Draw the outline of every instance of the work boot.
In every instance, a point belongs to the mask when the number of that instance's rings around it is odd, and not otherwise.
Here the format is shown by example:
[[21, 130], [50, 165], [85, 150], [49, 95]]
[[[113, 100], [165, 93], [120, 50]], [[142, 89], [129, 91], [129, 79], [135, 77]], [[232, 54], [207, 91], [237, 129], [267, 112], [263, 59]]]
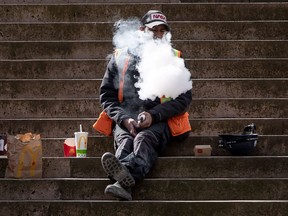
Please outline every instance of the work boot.
[[106, 194], [110, 194], [117, 198], [117, 199], [122, 200], [132, 200], [131, 189], [125, 189], [121, 186], [119, 182], [116, 182], [116, 183], [108, 185], [105, 189], [104, 193]]
[[134, 179], [127, 168], [122, 164], [121, 163], [112, 153], [108, 152], [103, 154], [101, 160], [102, 166], [108, 176], [116, 181], [118, 181], [120, 185], [124, 188], [130, 188], [134, 186], [135, 185], [135, 181]]

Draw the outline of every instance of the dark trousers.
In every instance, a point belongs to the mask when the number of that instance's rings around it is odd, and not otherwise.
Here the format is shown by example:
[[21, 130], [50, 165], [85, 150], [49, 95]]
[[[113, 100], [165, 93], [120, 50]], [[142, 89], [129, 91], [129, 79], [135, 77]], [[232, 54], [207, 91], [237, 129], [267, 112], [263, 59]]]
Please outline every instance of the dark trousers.
[[169, 128], [166, 122], [160, 122], [153, 125], [147, 129], [141, 131], [134, 137], [126, 130], [117, 125], [114, 130], [114, 139], [115, 155], [129, 170], [136, 181], [144, 178], [156, 161], [160, 153], [165, 150], [171, 138]]

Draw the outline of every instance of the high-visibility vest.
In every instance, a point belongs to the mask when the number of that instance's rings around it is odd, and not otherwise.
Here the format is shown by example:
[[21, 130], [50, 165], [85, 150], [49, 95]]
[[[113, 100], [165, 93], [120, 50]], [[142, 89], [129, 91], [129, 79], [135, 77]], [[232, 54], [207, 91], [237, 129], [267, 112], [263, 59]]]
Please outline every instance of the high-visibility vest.
[[[172, 135], [174, 136], [178, 136], [185, 133], [186, 133], [192, 130], [189, 120], [189, 114], [190, 113], [186, 112], [182, 114], [168, 119], [168, 124]], [[112, 132], [113, 122], [104, 110], [100, 113], [100, 114], [97, 120], [93, 125], [93, 128], [99, 132], [107, 136], [111, 136]], [[125, 74], [128, 68], [130, 59], [130, 55], [125, 51], [125, 53], [122, 49], [115, 49], [114, 53], [114, 57], [117, 65], [118, 67], [117, 60], [119, 59], [123, 52], [126, 55], [124, 63], [123, 68], [120, 68], [121, 72], [121, 76], [119, 82], [118, 99], [121, 103], [123, 100], [123, 94], [124, 80]], [[181, 57], [181, 52], [178, 50], [174, 49], [172, 50], [175, 56], [180, 57]], [[165, 99], [163, 96], [161, 99], [161, 103], [171, 100], [169, 99]]]

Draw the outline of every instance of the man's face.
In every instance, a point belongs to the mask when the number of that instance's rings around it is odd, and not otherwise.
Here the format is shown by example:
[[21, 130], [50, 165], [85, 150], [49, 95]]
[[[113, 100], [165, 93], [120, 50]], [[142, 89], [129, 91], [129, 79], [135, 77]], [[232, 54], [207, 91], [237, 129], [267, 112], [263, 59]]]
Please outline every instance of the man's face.
[[165, 34], [167, 33], [167, 29], [166, 26], [161, 24], [162, 25], [155, 26], [152, 28], [148, 28], [149, 31], [153, 32], [153, 35], [155, 39], [162, 39]]

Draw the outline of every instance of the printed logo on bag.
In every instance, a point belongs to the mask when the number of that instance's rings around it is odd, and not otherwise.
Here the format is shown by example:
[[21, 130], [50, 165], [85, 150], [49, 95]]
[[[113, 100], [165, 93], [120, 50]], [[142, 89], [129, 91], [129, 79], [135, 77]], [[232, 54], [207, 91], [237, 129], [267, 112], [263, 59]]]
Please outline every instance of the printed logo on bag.
[[30, 164], [30, 175], [31, 177], [35, 175], [36, 161], [37, 158], [39, 153], [41, 153], [42, 149], [42, 147], [35, 149], [37, 150], [33, 152], [32, 147], [30, 145], [26, 145], [22, 150], [19, 156], [19, 161], [17, 169], [17, 177], [21, 177], [22, 176], [22, 172], [24, 164], [25, 155], [29, 154], [31, 159]]

